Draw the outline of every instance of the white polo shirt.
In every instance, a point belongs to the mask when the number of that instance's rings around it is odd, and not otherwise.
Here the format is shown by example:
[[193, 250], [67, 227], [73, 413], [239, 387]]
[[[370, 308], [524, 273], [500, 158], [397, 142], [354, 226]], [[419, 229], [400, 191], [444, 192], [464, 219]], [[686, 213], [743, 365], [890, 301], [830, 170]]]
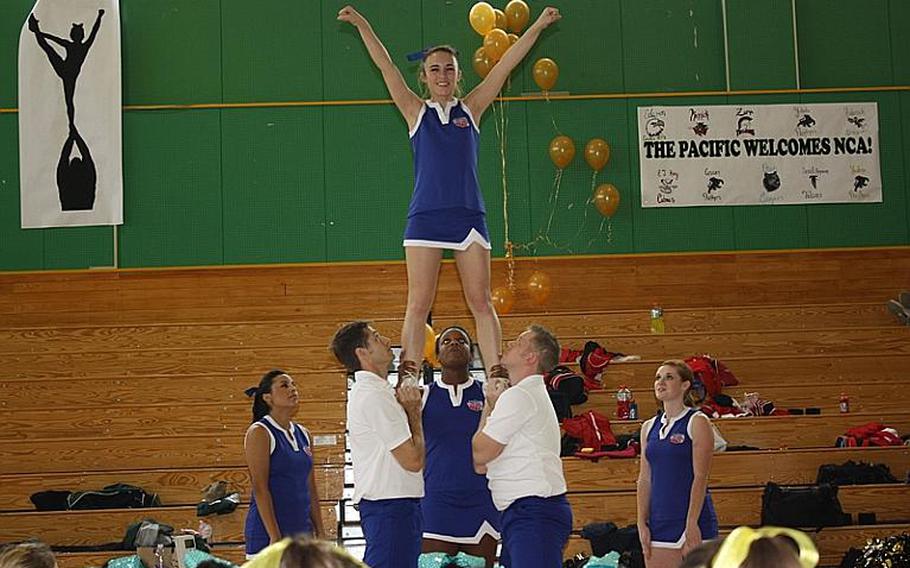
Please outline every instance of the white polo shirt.
[[392, 450], [409, 440], [411, 436], [406, 413], [396, 399], [393, 388], [388, 381], [371, 372], [358, 370], [354, 375], [355, 380], [347, 401], [347, 419], [354, 477], [354, 504], [362, 499], [375, 500], [399, 498], [419, 498], [424, 496], [424, 484], [422, 472], [409, 472], [402, 467], [392, 454]]
[[566, 493], [566, 485], [560, 455], [561, 436], [556, 414], [546, 390], [542, 375], [531, 375], [505, 391], [499, 398], [483, 430], [485, 434], [505, 447], [501, 454], [487, 464], [487, 476], [494, 503], [498, 510], [503, 511], [517, 499], [530, 496], [549, 497]]

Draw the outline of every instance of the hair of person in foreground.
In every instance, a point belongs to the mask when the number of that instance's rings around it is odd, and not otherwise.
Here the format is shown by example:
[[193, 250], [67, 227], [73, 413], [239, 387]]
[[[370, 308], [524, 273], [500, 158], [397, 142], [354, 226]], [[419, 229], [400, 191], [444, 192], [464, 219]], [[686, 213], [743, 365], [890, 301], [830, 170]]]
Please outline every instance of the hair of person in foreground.
[[344, 549], [330, 542], [317, 540], [307, 537], [297, 537], [290, 542], [281, 556], [279, 568], [367, 568], [365, 564], [352, 556]]
[[43, 542], [37, 541], [30, 541], [20, 543], [7, 545], [0, 548], [0, 568], [57, 568], [57, 563], [55, 557], [49, 546]]
[[813, 541], [804, 533], [794, 529], [778, 527], [764, 527], [757, 529], [746, 527], [738, 527], [723, 540], [706, 542], [688, 554], [679, 568], [815, 568], [819, 560], [819, 554]]

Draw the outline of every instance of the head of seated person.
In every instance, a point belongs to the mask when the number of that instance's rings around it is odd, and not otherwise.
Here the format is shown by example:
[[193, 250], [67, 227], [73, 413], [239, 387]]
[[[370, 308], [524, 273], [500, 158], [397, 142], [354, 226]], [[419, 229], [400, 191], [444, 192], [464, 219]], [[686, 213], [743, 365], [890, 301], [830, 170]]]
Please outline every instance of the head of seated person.
[[732, 532], [725, 539], [707, 542], [689, 553], [679, 568], [813, 568], [818, 565], [819, 557], [817, 549], [811, 539], [804, 533], [794, 529], [775, 527], [765, 527], [758, 529], [739, 527]]
[[366, 565], [352, 556], [345, 550], [330, 542], [317, 540], [307, 537], [297, 537], [288, 544], [281, 556], [279, 568], [366, 568]]
[[0, 568], [57, 568], [57, 563], [54, 555], [48, 545], [38, 541], [31, 541], [15, 544], [6, 545], [0, 548]]

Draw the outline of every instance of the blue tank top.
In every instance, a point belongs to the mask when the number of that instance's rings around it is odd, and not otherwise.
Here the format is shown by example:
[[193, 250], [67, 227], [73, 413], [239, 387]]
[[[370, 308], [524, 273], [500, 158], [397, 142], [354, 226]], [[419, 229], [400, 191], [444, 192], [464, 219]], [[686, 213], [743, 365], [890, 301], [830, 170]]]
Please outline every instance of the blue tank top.
[[[290, 536], [300, 533], [312, 533], [310, 510], [309, 476], [313, 466], [312, 452], [302, 427], [292, 422], [292, 428], [295, 444], [291, 443], [284, 430], [272, 423], [268, 416], [256, 422], [266, 428], [274, 441], [274, 448], [270, 455], [268, 484], [276, 519], [282, 536]], [[269, 537], [259, 514], [255, 493], [253, 493], [244, 531], [247, 554], [254, 554], [269, 545]]]
[[[684, 415], [673, 423], [664, 437], [660, 436], [662, 412], [659, 412], [647, 436], [646, 457], [650, 465], [651, 477], [651, 492], [649, 518], [655, 520], [685, 520], [688, 512], [691, 488], [694, 481], [694, 473], [692, 452], [693, 448], [692, 440], [688, 432], [690, 420], [697, 410], [689, 408]], [[710, 495], [707, 491], [705, 499], [699, 519], [703, 520], [713, 516], [713, 505]]]
[[471, 442], [479, 422], [484, 403], [484, 397], [481, 384], [470, 379], [467, 387], [450, 387], [441, 385], [441, 379], [429, 385], [422, 416], [426, 453], [426, 461], [424, 470], [425, 492], [428, 496], [434, 493], [456, 493], [467, 497], [478, 491], [489, 495], [486, 477], [474, 472]]
[[421, 117], [411, 140], [414, 159], [415, 186], [408, 213], [409, 217], [422, 212], [443, 209], [456, 208], [486, 212], [481, 194], [477, 169], [479, 141], [479, 133], [473, 120], [462, 103], [456, 99], [448, 108], [448, 116], [441, 117], [437, 109], [442, 109], [437, 104], [425, 102]]

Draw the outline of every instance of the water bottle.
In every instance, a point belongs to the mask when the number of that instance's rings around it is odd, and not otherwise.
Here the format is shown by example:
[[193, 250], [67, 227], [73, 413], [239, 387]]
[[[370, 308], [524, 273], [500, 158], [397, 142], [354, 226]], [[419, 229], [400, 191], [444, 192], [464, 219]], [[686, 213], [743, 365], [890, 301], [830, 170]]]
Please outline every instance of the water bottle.
[[631, 403], [629, 410], [629, 419], [632, 420], [637, 420], [638, 418], [638, 407], [637, 403], [633, 400]]
[[616, 412], [617, 418], [622, 420], [629, 419], [629, 416], [632, 399], [631, 391], [628, 387], [621, 385], [618, 390], [616, 395], [617, 403], [617, 408]]
[[841, 393], [839, 401], [839, 409], [841, 413], [850, 413], [849, 401], [849, 397], [845, 393]]
[[665, 331], [665, 326], [663, 316], [663, 309], [656, 305], [650, 310], [650, 330], [652, 334], [663, 334]]

